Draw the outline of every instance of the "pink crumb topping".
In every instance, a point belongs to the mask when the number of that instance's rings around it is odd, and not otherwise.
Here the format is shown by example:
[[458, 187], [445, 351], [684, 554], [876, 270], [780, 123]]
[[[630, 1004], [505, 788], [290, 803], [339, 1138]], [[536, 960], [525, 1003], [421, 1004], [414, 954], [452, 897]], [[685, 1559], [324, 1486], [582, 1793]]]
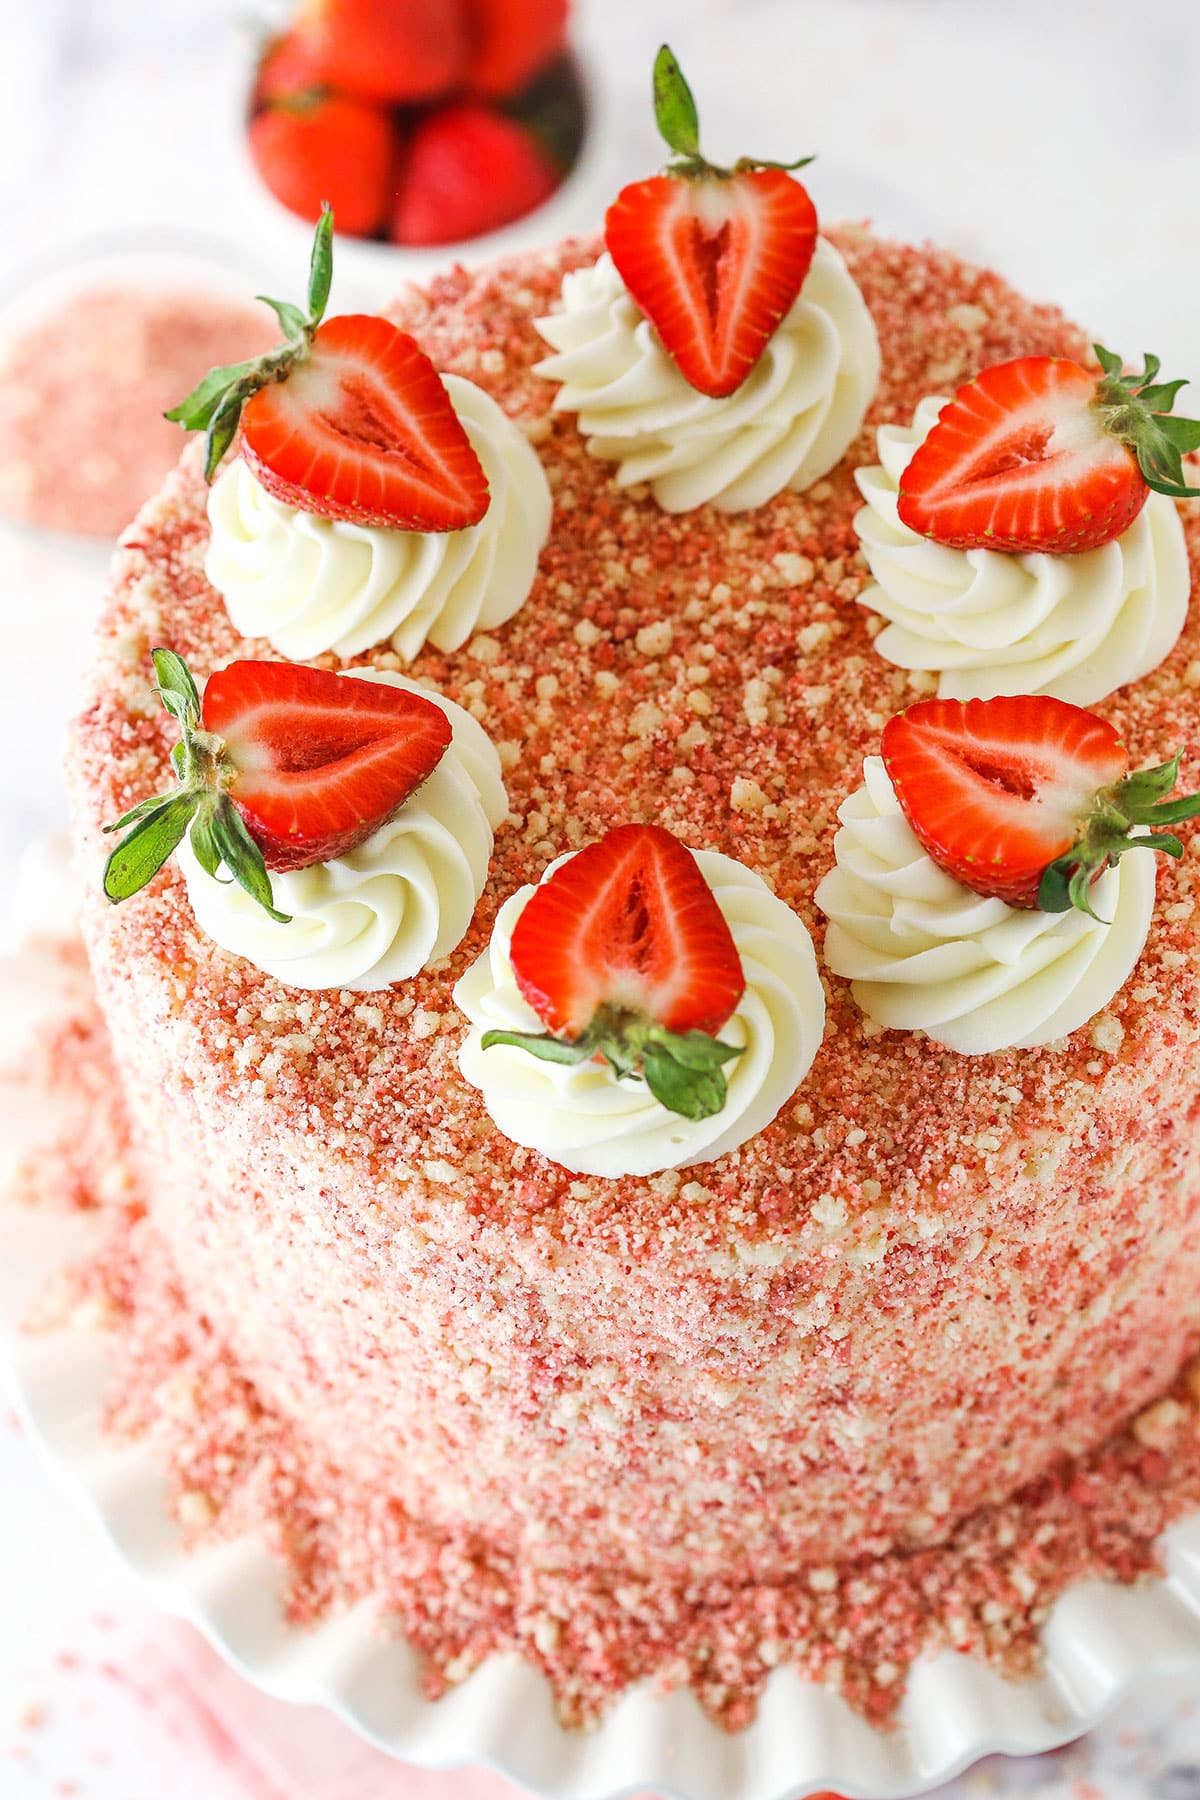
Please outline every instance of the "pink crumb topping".
[[732, 1730], [747, 1723], [771, 1669], [787, 1661], [804, 1676], [832, 1687], [876, 1724], [891, 1718], [914, 1659], [946, 1648], [976, 1656], [1011, 1678], [1037, 1667], [1039, 1631], [1056, 1596], [1090, 1575], [1127, 1582], [1159, 1569], [1154, 1540], [1171, 1521], [1200, 1504], [1200, 1362], [1188, 1367], [1156, 1401], [1086, 1458], [1067, 1459], [1003, 1504], [982, 1509], [929, 1550], [835, 1560], [783, 1580], [724, 1587], [669, 1579], [632, 1581], [617, 1593], [586, 1564], [541, 1570], [513, 1564], [481, 1532], [433, 1528], [340, 1472], [290, 1423], [267, 1407], [231, 1353], [189, 1303], [145, 1206], [136, 1168], [128, 1161], [96, 1162], [96, 1136], [120, 1143], [124, 1105], [99, 1012], [86, 999], [43, 1045], [39, 1079], [73, 1092], [85, 1045], [91, 1130], [77, 1133], [24, 1172], [24, 1195], [31, 1204], [106, 1207], [112, 1224], [103, 1250], [56, 1289], [56, 1306], [42, 1327], [67, 1317], [109, 1321], [118, 1371], [110, 1398], [109, 1426], [120, 1435], [149, 1435], [171, 1471], [177, 1514], [193, 1542], [257, 1529], [287, 1568], [287, 1610], [298, 1626], [317, 1621], [331, 1608], [374, 1594], [396, 1628], [424, 1653], [426, 1691], [434, 1698], [493, 1653], [515, 1649], [536, 1663], [553, 1684], [564, 1723], [587, 1723], [633, 1680], [692, 1684], [710, 1715]]
[[[387, 994], [295, 993], [216, 949], [197, 929], [176, 870], [120, 909], [89, 897], [84, 930], [148, 1179], [92, 1283], [129, 1313], [114, 1423], [161, 1432], [180, 1478], [180, 1512], [196, 1531], [264, 1519], [293, 1571], [296, 1616], [377, 1587], [428, 1660], [431, 1685], [458, 1678], [493, 1648], [517, 1643], [550, 1673], [565, 1717], [584, 1720], [639, 1673], [693, 1681], [715, 1715], [739, 1725], [776, 1660], [837, 1685], [874, 1717], [888, 1714], [913, 1655], [944, 1641], [1028, 1667], [1046, 1600], [1078, 1572], [1143, 1570], [1162, 1521], [1194, 1498], [1194, 1401], [1183, 1377], [1166, 1411], [1144, 1411], [1200, 1349], [1200, 1155], [1195, 1047], [1200, 1038], [1195, 853], [1159, 872], [1159, 909], [1138, 971], [1101, 1017], [1047, 1050], [964, 1059], [914, 1035], [875, 1030], [831, 978], [826, 1036], [808, 1080], [768, 1128], [719, 1162], [646, 1180], [580, 1180], [502, 1137], [458, 1071], [453, 980], [485, 944], [502, 898], [618, 819], [647, 818], [745, 861], [821, 935], [811, 895], [831, 862], [836, 813], [889, 715], [931, 686], [877, 657], [853, 526], [855, 464], [874, 460], [870, 428], [829, 479], [745, 516], [667, 515], [586, 454], [573, 419], [551, 416], [533, 322], [595, 245], [578, 244], [470, 274], [458, 270], [395, 310], [437, 362], [486, 386], [536, 443], [555, 493], [555, 521], [530, 600], [511, 622], [448, 656], [427, 647], [412, 670], [469, 708], [499, 744], [511, 803], [476, 920], [453, 958]], [[169, 641], [199, 673], [268, 646], [240, 641], [204, 575], [205, 499], [193, 451], [128, 533], [98, 637], [71, 759], [80, 851], [98, 871], [106, 848], [98, 828], [163, 783], [170, 733], [148, 693], [147, 646]], [[869, 424], [909, 418], [919, 398], [1019, 352], [1086, 355], [1086, 339], [1059, 316], [948, 256], [835, 233], [880, 329], [884, 374]], [[1145, 763], [1186, 745], [1184, 782], [1196, 786], [1200, 619], [1159, 669], [1101, 706]], [[386, 648], [359, 661], [397, 668]]]

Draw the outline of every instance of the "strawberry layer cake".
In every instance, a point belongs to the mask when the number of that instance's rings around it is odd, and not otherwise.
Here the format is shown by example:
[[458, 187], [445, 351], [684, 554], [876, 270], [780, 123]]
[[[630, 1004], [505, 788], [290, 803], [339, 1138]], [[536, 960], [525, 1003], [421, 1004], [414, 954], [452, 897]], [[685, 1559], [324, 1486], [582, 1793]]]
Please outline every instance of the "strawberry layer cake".
[[[669, 211], [708, 183], [685, 113], [663, 126], [681, 161], [613, 206], [606, 243], [577, 241], [408, 292], [386, 316], [437, 370], [449, 428], [419, 464], [446, 516], [409, 504], [317, 468], [334, 362], [396, 388], [426, 379], [350, 320], [293, 314], [294, 363], [241, 392], [231, 420], [210, 393], [185, 422], [209, 429], [125, 536], [69, 755], [88, 950], [129, 1128], [138, 1202], [128, 1218], [122, 1302], [170, 1336], [165, 1293], [237, 1375], [242, 1438], [269, 1423], [314, 1534], [337, 1513], [357, 1524], [323, 1578], [323, 1597], [375, 1585], [449, 1680], [497, 1644], [516, 1643], [550, 1672], [572, 1716], [641, 1671], [688, 1669], [720, 1711], [751, 1691], [872, 1559], [923, 1557], [1102, 1444], [1166, 1390], [1200, 1343], [1197, 861], [1120, 853], [1172, 819], [1176, 750], [1196, 779], [1200, 626], [1185, 613], [1200, 529], [1170, 471], [1128, 499], [1138, 446], [1071, 447], [1090, 525], [1011, 496], [1012, 446], [1086, 405], [1171, 410], [1152, 380], [1100, 365], [1075, 327], [955, 258], [844, 227], [811, 237], [798, 281], [746, 335], [682, 345], [647, 243], [676, 245]], [[935, 457], [938, 410], [972, 376], [1023, 366], [966, 390], [1005, 416], [967, 499]], [[784, 172], [740, 165], [717, 185], [802, 240], [810, 223]], [[404, 791], [346, 837], [334, 816], [349, 763], [356, 805], [400, 764]], [[985, 486], [1017, 535], [981, 549], [969, 513]], [[306, 1555], [260, 1454], [257, 1476], [288, 1554]], [[848, 1607], [826, 1652], [842, 1668], [871, 1633]], [[388, 406], [354, 373], [358, 428], [390, 429]], [[970, 804], [977, 831], [1006, 829], [984, 860], [952, 841]], [[137, 861], [147, 817], [173, 840]], [[309, 801], [319, 775], [327, 836], [314, 840]], [[99, 883], [122, 814], [132, 834]], [[1082, 789], [1103, 798], [1077, 829]]]

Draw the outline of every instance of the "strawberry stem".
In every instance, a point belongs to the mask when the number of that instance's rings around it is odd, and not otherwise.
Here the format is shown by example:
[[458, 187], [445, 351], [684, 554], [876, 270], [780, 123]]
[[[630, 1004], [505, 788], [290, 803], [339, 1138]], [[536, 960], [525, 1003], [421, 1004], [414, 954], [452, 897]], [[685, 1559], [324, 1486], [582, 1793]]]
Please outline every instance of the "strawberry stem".
[[643, 1079], [653, 1096], [669, 1110], [696, 1122], [722, 1111], [727, 1097], [727, 1083], [720, 1065], [743, 1054], [743, 1048], [730, 1045], [698, 1029], [679, 1034], [637, 1014], [611, 1007], [600, 1007], [584, 1032], [573, 1040], [549, 1034], [525, 1033], [498, 1029], [486, 1032], [481, 1040], [484, 1051], [498, 1044], [518, 1048], [542, 1060], [573, 1066], [602, 1057], [617, 1078]]
[[700, 150], [698, 109], [691, 89], [669, 45], [663, 44], [656, 55], [653, 71], [653, 100], [657, 128], [674, 156], [666, 166], [666, 172], [680, 177], [729, 179], [738, 174], [758, 169], [778, 169], [789, 173], [814, 161], [813, 156], [803, 156], [790, 163], [742, 156], [731, 168], [712, 164], [703, 157]]
[[1174, 498], [1200, 497], [1200, 488], [1186, 485], [1181, 456], [1200, 448], [1200, 421], [1172, 416], [1172, 408], [1180, 390], [1189, 383], [1182, 379], [1158, 384], [1155, 380], [1161, 366], [1159, 359], [1147, 352], [1141, 374], [1124, 374], [1122, 359], [1098, 344], [1092, 346], [1103, 373], [1093, 402], [1107, 433], [1128, 447], [1136, 458], [1143, 477], [1151, 489]]
[[180, 423], [187, 430], [202, 430], [206, 433], [205, 478], [209, 483], [236, 434], [244, 405], [259, 388], [286, 379], [294, 363], [305, 357], [325, 312], [332, 282], [333, 212], [326, 201], [315, 229], [310, 262], [306, 312], [289, 302], [257, 296], [275, 312], [287, 341], [260, 357], [210, 370], [185, 399], [163, 414], [168, 421]]
[[1045, 868], [1039, 886], [1036, 904], [1044, 912], [1062, 912], [1074, 907], [1103, 924], [1091, 903], [1091, 887], [1107, 867], [1131, 849], [1143, 848], [1180, 858], [1184, 847], [1173, 833], [1156, 828], [1200, 816], [1200, 794], [1166, 800], [1177, 779], [1181, 752], [1166, 762], [1130, 775], [1101, 792], [1083, 833], [1074, 845]]
[[180, 726], [181, 738], [170, 754], [179, 785], [175, 792], [140, 803], [104, 830], [127, 832], [107, 859], [102, 884], [107, 898], [116, 904], [141, 890], [155, 876], [190, 830], [190, 844], [204, 870], [215, 877], [223, 861], [233, 879], [277, 922], [288, 923], [291, 917], [275, 910], [271, 882], [260, 847], [251, 836], [227, 789], [235, 773], [221, 738], [202, 729], [200, 696], [190, 672], [181, 658], [169, 649], [152, 650], [159, 702]]

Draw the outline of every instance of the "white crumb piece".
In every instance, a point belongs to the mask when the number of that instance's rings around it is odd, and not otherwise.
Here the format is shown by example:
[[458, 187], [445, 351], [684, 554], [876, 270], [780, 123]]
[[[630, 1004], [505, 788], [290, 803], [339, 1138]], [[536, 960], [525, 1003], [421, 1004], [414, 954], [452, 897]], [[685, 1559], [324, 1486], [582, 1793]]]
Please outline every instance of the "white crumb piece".
[[779, 552], [772, 559], [772, 564], [786, 585], [804, 586], [812, 582], [814, 574], [814, 566], [810, 558], [799, 553]]
[[180, 1523], [190, 1529], [199, 1529], [211, 1524], [216, 1516], [216, 1509], [210, 1496], [201, 1490], [187, 1490], [180, 1495], [176, 1503], [176, 1515]]
[[1113, 1055], [1118, 1051], [1125, 1035], [1124, 1028], [1120, 1021], [1111, 1014], [1103, 1013], [1093, 1020], [1090, 1032], [1092, 1042], [1097, 1049]]
[[475, 659], [486, 664], [494, 664], [501, 656], [501, 646], [495, 638], [485, 633], [481, 633], [472, 638], [468, 646], [468, 653]]
[[977, 333], [987, 322], [988, 315], [984, 309], [978, 305], [970, 302], [960, 302], [948, 308], [945, 314], [947, 321], [968, 332]]
[[591, 621], [587, 619], [580, 619], [575, 626], [573, 634], [576, 642], [582, 647], [589, 648], [599, 641], [601, 634], [597, 626]]
[[659, 706], [652, 701], [646, 700], [635, 707], [630, 717], [630, 730], [633, 736], [644, 739], [652, 736], [665, 724], [665, 716]]
[[539, 700], [546, 701], [553, 699], [558, 692], [559, 686], [558, 676], [551, 674], [545, 674], [538, 677], [535, 683], [535, 691]]
[[762, 811], [769, 803], [768, 797], [759, 784], [754, 780], [743, 777], [735, 777], [731, 786], [730, 803], [733, 810], [744, 813], [754, 813]]
[[665, 654], [670, 648], [673, 635], [673, 628], [670, 620], [659, 620], [642, 627], [637, 632], [635, 642], [638, 653], [647, 657], [657, 657]]

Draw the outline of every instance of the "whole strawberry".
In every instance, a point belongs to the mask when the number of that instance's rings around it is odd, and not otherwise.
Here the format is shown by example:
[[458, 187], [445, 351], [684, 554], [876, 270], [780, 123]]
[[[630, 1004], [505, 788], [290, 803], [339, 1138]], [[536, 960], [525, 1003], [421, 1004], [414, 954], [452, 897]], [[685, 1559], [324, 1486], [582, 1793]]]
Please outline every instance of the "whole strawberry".
[[450, 720], [437, 704], [403, 689], [288, 663], [237, 661], [210, 677], [202, 699], [183, 660], [162, 647], [152, 652], [160, 702], [180, 726], [181, 739], [171, 757], [179, 783], [175, 792], [144, 801], [106, 829], [127, 832], [110, 856], [104, 874], [104, 892], [114, 903], [127, 899], [150, 881], [187, 833], [200, 865], [212, 876], [222, 866], [275, 920], [287, 921], [274, 907], [269, 872], [304, 868], [348, 853], [394, 814], [436, 767], [451, 740]]
[[1181, 758], [1129, 774], [1129, 753], [1110, 723], [1083, 708], [1048, 696], [1018, 695], [986, 699], [921, 701], [887, 722], [882, 739], [883, 760], [901, 809], [928, 856], [967, 888], [1019, 908], [1061, 912], [1073, 906], [1094, 917], [1090, 889], [1106, 868], [1137, 847], [1181, 856], [1181, 842], [1163, 827], [1200, 815], [1200, 795], [1170, 800]]
[[606, 213], [606, 246], [628, 290], [690, 385], [708, 396], [723, 397], [735, 392], [755, 367], [773, 333], [798, 296], [812, 260], [817, 240], [817, 215], [807, 191], [788, 171], [805, 165], [811, 157], [786, 165], [743, 157], [730, 169], [710, 164], [700, 154], [698, 115], [693, 95], [669, 47], [661, 47], [654, 66], [654, 105], [659, 131], [675, 155], [662, 174], [625, 187]]
[[262, 181], [282, 204], [302, 218], [316, 222], [326, 201], [333, 207], [341, 230], [353, 236], [370, 236], [385, 222], [394, 186], [395, 169], [399, 146], [391, 116], [373, 105], [316, 89], [273, 101], [256, 114], [248, 128], [249, 152]]
[[472, 238], [505, 225], [543, 203], [559, 184], [559, 171], [523, 124], [487, 105], [467, 100], [435, 111], [414, 127], [389, 231], [394, 242], [411, 245], [433, 245]]
[[466, 69], [466, 85], [476, 93], [502, 99], [521, 90], [564, 49], [568, 0], [467, 0], [469, 50]]
[[463, 0], [302, 0], [293, 28], [325, 83], [356, 97], [385, 102], [407, 104], [431, 100], [455, 86], [464, 74], [468, 47], [467, 19]]
[[497, 1030], [483, 1034], [482, 1048], [509, 1045], [557, 1063], [605, 1062], [617, 1077], [640, 1077], [663, 1106], [692, 1120], [712, 1116], [725, 1104], [726, 1084], [721, 1065], [742, 1053], [715, 1035], [734, 1013], [745, 987], [741, 962], [727, 923], [691, 852], [662, 826], [621, 825], [568, 859], [537, 887], [519, 916], [511, 941], [510, 960], [521, 994], [550, 1030], [544, 1035]]
[[1153, 491], [1177, 498], [1200, 496], [1200, 489], [1185, 485], [1181, 456], [1200, 447], [1200, 422], [1172, 416], [1171, 409], [1183, 381], [1158, 383], [1159, 360], [1147, 354], [1141, 374], [1124, 374], [1122, 360], [1098, 344], [1093, 347], [1102, 372], [1099, 377], [1072, 360], [1032, 355], [986, 368], [954, 395], [900, 478], [898, 516], [910, 529], [950, 547], [1018, 553], [1078, 553], [1106, 544], [1126, 531]]

